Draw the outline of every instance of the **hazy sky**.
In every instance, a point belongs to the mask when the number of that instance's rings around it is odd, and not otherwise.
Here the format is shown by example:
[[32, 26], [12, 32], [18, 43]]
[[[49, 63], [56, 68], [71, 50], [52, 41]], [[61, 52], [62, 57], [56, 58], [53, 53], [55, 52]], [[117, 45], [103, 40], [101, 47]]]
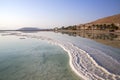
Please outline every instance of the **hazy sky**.
[[118, 14], [120, 13], [120, 0], [0, 0], [0, 29], [16, 29], [22, 27], [33, 27], [46, 28], [50, 28], [64, 26], [72, 25], [77, 24], [86, 23], [97, 19], [103, 17], [111, 15]]

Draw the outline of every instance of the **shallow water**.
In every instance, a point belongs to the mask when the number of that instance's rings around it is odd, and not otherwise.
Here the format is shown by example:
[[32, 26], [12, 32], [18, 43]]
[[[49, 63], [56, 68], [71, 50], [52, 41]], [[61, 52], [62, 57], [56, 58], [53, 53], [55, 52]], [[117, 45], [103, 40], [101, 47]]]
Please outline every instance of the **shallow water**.
[[[21, 37], [20, 39], [24, 41], [25, 40], [27, 40], [29, 42], [27, 39], [31, 39], [32, 38], [40, 41], [41, 43], [41, 40], [48, 41], [53, 43], [62, 45], [65, 48], [69, 51], [70, 51], [72, 56], [76, 55], [77, 57], [72, 59], [78, 63], [75, 64], [80, 71], [80, 72], [84, 72], [83, 75], [91, 79], [99, 79], [100, 76], [103, 79], [115, 80], [113, 79], [116, 78], [116, 80], [119, 80], [120, 78], [120, 68], [119, 70], [120, 64], [120, 49], [98, 43], [92, 40], [85, 38], [79, 37], [69, 36], [65, 34], [50, 32], [45, 32], [23, 33], [19, 32], [21, 34], [18, 34], [18, 32], [9, 32], [7, 34], [5, 33], [1, 34], [4, 36], [9, 36], [11, 35]], [[24, 48], [28, 48], [31, 46], [27, 46]], [[49, 51], [48, 47], [45, 51]], [[71, 78], [67, 80], [75, 80]], [[31, 52], [33, 51], [35, 50], [31, 50]], [[63, 50], [62, 48], [60, 51]], [[95, 75], [97, 76], [94, 77], [94, 75]], [[34, 49], [32, 48], [31, 48], [29, 49]], [[66, 61], [68, 62], [67, 59]], [[98, 75], [98, 78], [95, 77], [97, 77]], [[33, 40], [32, 42], [34, 42]], [[44, 78], [43, 80], [45, 80]], [[99, 65], [96, 65], [97, 64]]]
[[71, 70], [68, 64], [68, 57], [67, 52], [66, 52], [61, 48], [58, 46], [52, 45], [48, 43], [45, 41], [36, 39], [28, 38], [21, 38], [17, 36], [12, 35], [9, 35], [5, 36], [0, 36], [0, 80], [79, 80], [79, 79]]

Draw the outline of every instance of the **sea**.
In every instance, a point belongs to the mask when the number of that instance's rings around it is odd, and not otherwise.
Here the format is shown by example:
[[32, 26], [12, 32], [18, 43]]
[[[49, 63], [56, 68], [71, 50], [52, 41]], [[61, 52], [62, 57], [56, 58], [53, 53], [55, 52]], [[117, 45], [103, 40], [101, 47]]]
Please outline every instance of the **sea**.
[[[120, 80], [120, 46], [119, 48], [120, 42], [120, 35], [114, 36], [116, 34], [112, 34], [112, 38], [110, 35], [100, 37], [100, 34], [95, 34], [94, 38], [88, 34], [87, 33], [87, 37], [85, 36], [81, 36], [80, 34], [74, 33], [55, 32], [51, 31], [21, 31], [1, 31], [0, 34], [0, 80], [85, 80], [84, 77], [85, 77], [90, 80], [98, 80], [96, 79], [105, 80]], [[79, 70], [77, 70], [83, 77], [81, 77], [74, 72], [71, 67], [69, 63], [70, 57], [69, 59], [68, 52], [72, 51], [73, 50], [75, 55], [78, 49], [79, 50], [85, 51], [83, 53], [78, 51], [77, 56], [79, 55], [79, 60], [76, 68]], [[73, 60], [73, 64], [74, 62], [76, 60]], [[61, 45], [63, 46], [61, 48], [60, 44]], [[84, 58], [84, 56], [88, 56]], [[64, 47], [65, 49], [62, 48]]]

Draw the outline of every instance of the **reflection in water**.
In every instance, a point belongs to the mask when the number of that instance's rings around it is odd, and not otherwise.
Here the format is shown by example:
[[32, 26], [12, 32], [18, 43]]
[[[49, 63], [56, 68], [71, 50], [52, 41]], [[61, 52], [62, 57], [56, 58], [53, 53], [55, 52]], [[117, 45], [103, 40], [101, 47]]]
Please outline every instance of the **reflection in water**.
[[18, 32], [27, 33], [36, 33], [40, 31], [33, 31], [35, 30], [31, 31], [28, 31], [30, 30], [26, 31], [22, 30], [24, 31], [20, 31]]
[[84, 38], [88, 38], [96, 41], [110, 46], [120, 48], [120, 33], [94, 33], [80, 32], [60, 32], [63, 34], [68, 34], [70, 36], [76, 36], [74, 37], [79, 36]]
[[[20, 39], [21, 36], [15, 36], [13, 35], [18, 35], [21, 33], [17, 32], [11, 32], [7, 33], [1, 33], [6, 35], [2, 36], [1, 35], [0, 33], [0, 37], [0, 73], [0, 80], [80, 80], [79, 77], [78, 77], [73, 73], [68, 65], [68, 57], [66, 52], [61, 48], [55, 45], [52, 45], [46, 42], [46, 41], [30, 38], [24, 38], [24, 37]], [[21, 40], [22, 39], [24, 40]]]
[[[42, 32], [35, 34], [31, 33], [33, 34], [28, 33], [22, 34], [21, 32], [20, 36], [17, 34], [14, 33], [16, 32], [12, 32], [7, 35], [11, 37], [13, 37], [9, 35], [14, 35], [21, 37], [22, 36], [23, 37], [27, 36], [27, 34], [29, 34], [31, 35], [27, 37], [30, 38], [35, 38], [39, 39], [39, 38], [43, 39], [47, 39], [49, 41], [53, 39], [56, 39], [64, 42], [68, 45], [65, 47], [70, 48], [69, 50], [72, 50], [73, 53], [78, 54], [74, 56], [76, 57], [75, 59], [77, 64], [80, 63], [79, 67], [83, 69], [85, 71], [84, 74], [86, 71], [90, 71], [90, 73], [92, 73], [91, 71], [95, 72], [96, 75], [98, 72], [98, 75], [102, 73], [100, 72], [99, 74], [99, 70], [96, 65], [92, 66], [91, 63], [91, 62], [93, 60], [96, 61], [94, 64], [98, 63], [101, 66], [106, 70], [110, 71], [112, 73], [116, 74], [120, 74], [120, 69], [119, 71], [120, 64], [119, 66], [120, 58], [120, 50], [116, 48], [113, 48], [108, 46], [102, 45], [94, 41], [87, 39], [86, 38], [88, 38], [100, 41], [107, 42], [105, 43], [112, 42], [112, 43], [118, 41], [119, 44], [119, 35], [115, 34], [102, 34], [95, 33], [97, 34], [89, 33], [75, 33], [77, 32], [71, 33], [66, 33], [64, 32], [65, 35], [62, 35], [60, 32], [59, 34], [44, 32], [42, 34]], [[42, 67], [44, 68], [40, 70], [45, 70], [45, 72], [45, 75], [47, 75], [48, 75], [48, 73], [47, 74], [46, 73], [47, 72], [49, 72], [49, 69], [51, 70], [53, 69], [54, 71], [56, 63], [55, 65], [49, 65], [52, 66], [52, 68], [50, 68], [48, 69], [47, 69], [49, 63], [47, 61], [51, 61], [46, 59], [50, 58], [52, 61], [52, 62], [56, 61], [56, 59], [64, 60], [62, 59], [63, 55], [60, 59], [58, 54], [58, 58], [56, 55], [54, 59], [52, 54], [51, 58], [47, 56], [50, 51], [52, 51], [51, 53], [55, 52], [54, 51], [48, 48], [44, 49], [42, 48], [40, 51], [45, 50], [49, 51], [45, 54], [41, 55], [42, 59], [41, 57], [42, 60], [41, 60], [44, 66]], [[79, 48], [85, 51], [85, 55], [86, 54], [90, 55], [90, 57], [85, 56], [78, 53], [82, 53], [80, 52], [79, 52]], [[38, 47], [37, 47], [33, 50], [33, 47], [31, 52], [34, 51], [35, 51], [34, 54], [37, 50], [39, 51], [40, 47], [44, 47], [42, 46]], [[41, 80], [47, 80], [51, 78], [49, 77], [44, 76], [46, 79], [45, 78]], [[18, 40], [23, 41], [27, 41], [27, 42], [29, 41], [27, 38], [23, 40], [18, 39]], [[60, 80], [74, 80], [76, 79], [61, 79], [60, 77]], [[59, 66], [58, 64], [56, 68], [63, 64], [63, 61], [62, 60]], [[107, 75], [103, 73], [101, 74], [104, 76], [102, 76], [103, 78]], [[61, 69], [57, 70], [54, 72], [58, 71], [57, 74], [60, 70], [61, 73]], [[70, 43], [74, 45], [69, 45], [66, 42]], [[40, 59], [40, 57], [38, 54], [38, 59]], [[34, 64], [34, 60], [36, 61], [36, 58], [33, 60], [33, 62]], [[43, 77], [43, 75], [44, 73], [42, 73], [41, 76]], [[69, 34], [71, 36], [69, 36], [65, 34]], [[33, 59], [33, 55], [31, 55], [32, 59]], [[47, 65], [44, 65], [44, 64], [48, 63]], [[107, 76], [106, 79], [108, 79], [109, 78]], [[76, 37], [72, 37], [72, 36], [76, 36]], [[78, 48], [78, 52], [76, 52], [77, 50]], [[83, 37], [86, 37], [84, 38], [80, 38]], [[61, 51], [56, 51], [58, 52], [62, 51], [60, 50]], [[78, 37], [80, 35], [81, 37]], [[91, 57], [93, 59], [91, 60]], [[66, 71], [66, 69], [63, 70]], [[52, 78], [51, 80], [54, 80]], [[82, 64], [81, 62], [82, 59]], [[64, 73], [66, 74], [65, 71]], [[110, 80], [111, 80], [111, 78], [109, 79]], [[33, 40], [32, 42], [34, 42]], [[45, 45], [44, 43], [43, 45]], [[116, 43], [115, 45], [117, 45]], [[55, 48], [54, 50], [56, 50]], [[25, 59], [27, 59], [26, 57]], [[104, 72], [103, 70], [102, 72]], [[61, 74], [63, 75], [63, 73]], [[63, 76], [61, 77], [63, 78]], [[42, 36], [44, 37], [41, 37]], [[114, 39], [111, 39], [112, 38]]]

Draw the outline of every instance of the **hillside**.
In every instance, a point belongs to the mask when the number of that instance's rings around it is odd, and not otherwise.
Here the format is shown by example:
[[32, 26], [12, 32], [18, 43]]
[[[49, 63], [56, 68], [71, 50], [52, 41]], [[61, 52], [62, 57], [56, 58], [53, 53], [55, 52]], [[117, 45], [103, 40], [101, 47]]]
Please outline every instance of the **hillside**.
[[118, 15], [115, 15], [103, 18], [99, 19], [95, 21], [91, 22], [92, 24], [103, 23], [120, 23], [120, 14], [116, 14]]

